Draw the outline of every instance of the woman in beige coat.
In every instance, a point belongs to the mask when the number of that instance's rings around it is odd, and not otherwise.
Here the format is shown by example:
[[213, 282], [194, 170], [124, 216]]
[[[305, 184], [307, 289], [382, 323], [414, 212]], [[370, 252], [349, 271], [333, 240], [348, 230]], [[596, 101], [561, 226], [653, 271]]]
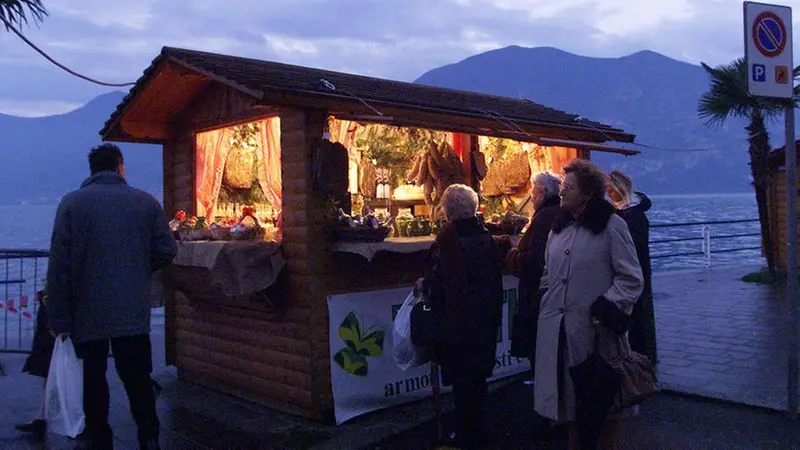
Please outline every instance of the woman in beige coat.
[[[569, 423], [570, 448], [577, 448], [578, 437], [575, 422], [576, 398], [568, 370], [587, 359], [592, 352], [597, 334], [600, 355], [607, 359], [619, 350], [621, 339], [628, 339], [625, 335], [628, 317], [643, 288], [643, 276], [632, 239], [625, 221], [615, 214], [614, 207], [604, 200], [605, 176], [595, 165], [585, 160], [576, 159], [567, 164], [564, 169], [566, 176], [561, 187], [561, 210], [555, 221], [547, 243], [545, 269], [540, 288], [547, 290], [542, 299], [538, 325], [535, 371], [535, 409], [538, 413], [559, 423]], [[601, 325], [593, 325], [593, 318], [599, 320]]]

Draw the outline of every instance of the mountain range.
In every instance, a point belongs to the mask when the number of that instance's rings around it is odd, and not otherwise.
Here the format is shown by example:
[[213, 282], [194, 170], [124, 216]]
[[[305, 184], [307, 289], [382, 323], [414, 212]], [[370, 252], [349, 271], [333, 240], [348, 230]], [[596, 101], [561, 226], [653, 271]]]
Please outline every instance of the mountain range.
[[[77, 188], [89, 174], [88, 153], [92, 147], [101, 143], [98, 131], [126, 94], [119, 92], [112, 92], [97, 97], [82, 107], [64, 114], [35, 118], [24, 118], [0, 114], [0, 167], [0, 178], [9, 187], [0, 191], [0, 204], [56, 204], [62, 195]], [[146, 190], [160, 199], [162, 194], [162, 159], [161, 146], [155, 145], [118, 143], [123, 153], [126, 164], [126, 176], [132, 185]]]
[[[645, 51], [618, 58], [595, 58], [576, 55], [552, 48], [525, 48], [512, 46], [475, 55], [459, 62], [429, 71], [414, 82], [425, 84], [527, 99], [636, 133], [642, 154], [630, 157], [593, 151], [592, 159], [605, 168], [619, 168], [631, 174], [638, 188], [650, 194], [716, 193], [746, 192], [751, 191], [744, 121], [731, 119], [719, 128], [709, 129], [697, 116], [697, 101], [709, 84], [705, 71], [699, 66], [678, 61], [650, 51]], [[88, 173], [86, 154], [91, 147], [100, 143], [98, 131], [125, 94], [121, 91], [99, 96], [80, 108], [65, 114], [36, 118], [22, 118], [0, 114], [0, 177], [9, 188], [0, 191], [0, 204], [37, 203], [55, 203], [64, 193], [76, 188]], [[120, 144], [126, 160], [126, 172], [131, 183], [160, 197], [162, 188], [161, 146], [140, 144]], [[778, 123], [771, 125], [772, 145], [784, 144]]]
[[[698, 99], [709, 87], [709, 77], [701, 66], [675, 60], [651, 51], [644, 51], [617, 58], [597, 58], [580, 56], [552, 48], [526, 48], [512, 46], [475, 55], [457, 63], [431, 70], [417, 79], [417, 83], [527, 99], [636, 133], [641, 154], [630, 157], [593, 151], [592, 159], [605, 169], [618, 168], [629, 173], [639, 189], [654, 194], [727, 193], [752, 191], [744, 120], [731, 118], [718, 128], [709, 128], [697, 115]], [[784, 144], [783, 125], [771, 122], [769, 129], [773, 148]]]

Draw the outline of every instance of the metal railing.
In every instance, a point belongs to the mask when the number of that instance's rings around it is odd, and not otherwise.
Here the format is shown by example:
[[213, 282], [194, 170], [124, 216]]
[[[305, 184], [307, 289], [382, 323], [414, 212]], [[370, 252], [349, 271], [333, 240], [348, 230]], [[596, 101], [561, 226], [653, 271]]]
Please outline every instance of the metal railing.
[[0, 301], [0, 352], [12, 353], [16, 352], [23, 353], [30, 351], [35, 328], [36, 316], [39, 306], [36, 293], [43, 289], [46, 272], [48, 252], [40, 250], [0, 249], [0, 292], [4, 293]]
[[[650, 240], [651, 254], [651, 259], [671, 258], [691, 256], [703, 256], [704, 267], [711, 267], [712, 263], [712, 253], [726, 253], [757, 250], [762, 250], [761, 245], [733, 247], [729, 247], [718, 249], [712, 249], [712, 241], [728, 240], [751, 237], [761, 236], [760, 232], [712, 235], [711, 230], [711, 225], [729, 225], [759, 222], [759, 219], [742, 219], [740, 220], [729, 220], [659, 224], [651, 224], [649, 229], [700, 227], [700, 236], [685, 237]], [[690, 241], [701, 241], [701, 247], [700, 251], [677, 252], [671, 253], [652, 253], [654, 246], [661, 244], [671, 244]]]

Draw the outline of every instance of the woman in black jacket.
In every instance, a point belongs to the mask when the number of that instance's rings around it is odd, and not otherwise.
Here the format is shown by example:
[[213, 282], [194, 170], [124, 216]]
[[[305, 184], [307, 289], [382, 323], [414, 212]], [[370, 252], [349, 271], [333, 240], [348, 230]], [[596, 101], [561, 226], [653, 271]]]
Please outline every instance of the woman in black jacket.
[[649, 198], [644, 194], [634, 190], [632, 179], [624, 173], [618, 170], [614, 170], [608, 175], [607, 184], [607, 192], [618, 213], [626, 222], [634, 242], [644, 278], [644, 289], [632, 312], [629, 339], [631, 349], [648, 357], [655, 367], [657, 360], [656, 329], [654, 310], [652, 286], [652, 276], [649, 247], [649, 221], [646, 215], [652, 204]]
[[429, 254], [429, 260], [425, 279], [418, 282], [429, 297], [441, 330], [435, 346], [434, 359], [441, 365], [443, 385], [453, 387], [456, 422], [456, 430], [448, 440], [462, 449], [484, 448], [487, 440], [484, 431], [485, 404], [488, 391], [487, 379], [491, 377], [495, 366], [497, 332], [502, 320], [503, 291], [502, 276], [504, 250], [496, 243], [477, 215], [478, 195], [467, 185], [455, 184], [445, 190], [441, 202], [448, 223], [439, 232]]
[[513, 356], [530, 358], [531, 373], [534, 373], [536, 329], [539, 312], [539, 301], [538, 290], [545, 263], [545, 250], [548, 238], [553, 222], [559, 211], [560, 200], [559, 196], [561, 177], [551, 172], [539, 172], [533, 179], [531, 197], [534, 207], [534, 213], [527, 230], [516, 248], [512, 248], [506, 256], [506, 268], [519, 279], [519, 302], [514, 321], [511, 351]]

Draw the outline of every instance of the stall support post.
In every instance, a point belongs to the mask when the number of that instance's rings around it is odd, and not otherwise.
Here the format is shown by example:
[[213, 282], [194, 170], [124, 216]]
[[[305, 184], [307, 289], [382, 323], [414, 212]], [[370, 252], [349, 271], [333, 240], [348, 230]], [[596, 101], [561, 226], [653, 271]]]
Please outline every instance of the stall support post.
[[790, 341], [788, 380], [788, 412], [791, 418], [795, 420], [798, 418], [798, 346], [800, 346], [800, 312], [797, 301], [797, 194], [796, 171], [795, 118], [795, 107], [793, 103], [786, 108], [786, 133], [785, 156], [787, 191], [787, 227], [788, 239], [786, 299], [791, 311], [792, 323]]

